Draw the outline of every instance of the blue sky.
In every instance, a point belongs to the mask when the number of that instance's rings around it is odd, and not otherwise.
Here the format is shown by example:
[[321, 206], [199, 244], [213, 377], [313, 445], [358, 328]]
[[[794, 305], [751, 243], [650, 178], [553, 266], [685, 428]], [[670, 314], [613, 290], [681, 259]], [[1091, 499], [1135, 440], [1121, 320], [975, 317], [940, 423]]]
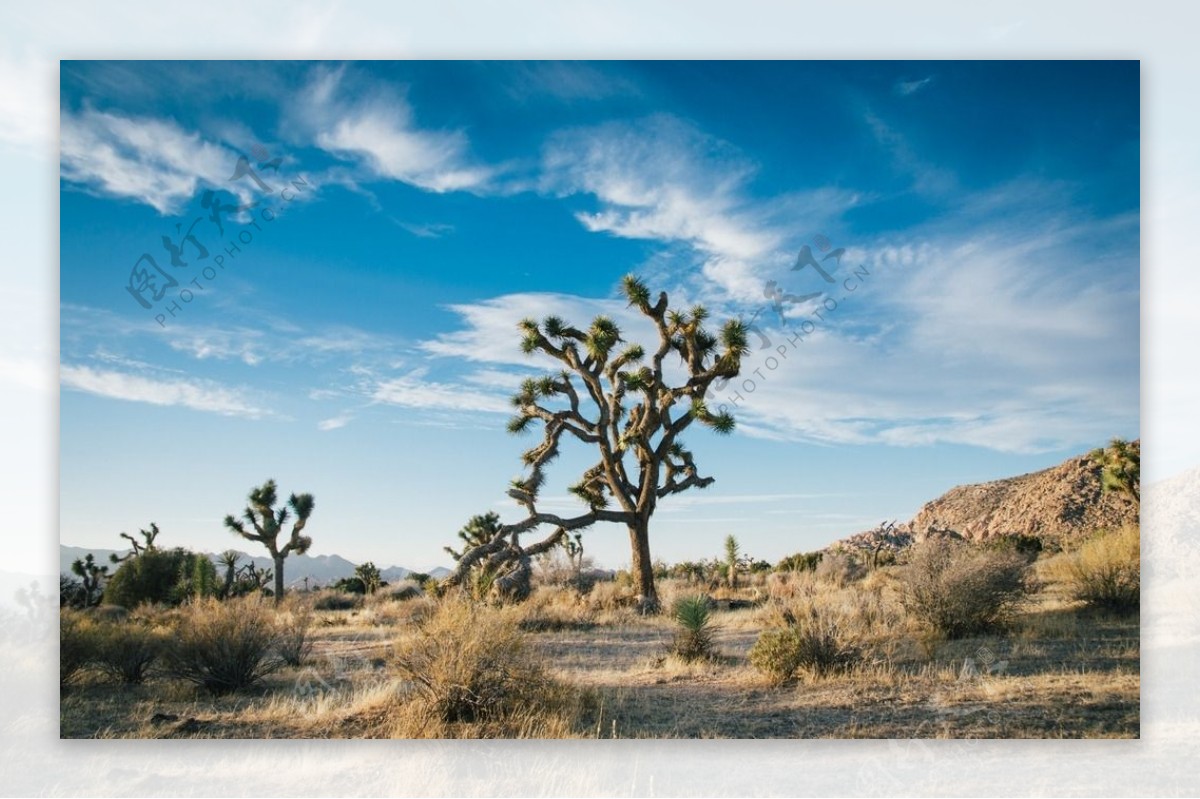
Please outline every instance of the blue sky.
[[[693, 429], [686, 439], [714, 486], [664, 502], [651, 528], [653, 554], [670, 561], [719, 555], [724, 535], [736, 533], [748, 553], [772, 560], [913, 512], [951, 486], [1039, 469], [1115, 437], [1139, 435], [1139, 72], [1137, 62], [677, 62], [503, 63], [63, 62], [61, 70], [61, 541], [79, 546], [116, 547], [118, 533], [158, 522], [166, 542], [216, 551], [238, 543], [219, 523], [265, 478], [316, 496], [312, 551], [421, 569], [449, 562], [441, 550], [469, 515], [493, 508], [512, 520], [520, 513], [503, 492], [529, 442], [504, 433], [507, 396], [522, 377], [546, 369], [519, 353], [516, 321], [553, 312], [583, 323], [601, 311], [642, 330], [615, 292], [620, 275], [634, 271], [681, 306], [702, 302], [718, 317], [754, 318], [761, 331], [740, 380], [716, 399], [735, 406], [740, 429], [728, 438]], [[145, 309], [128, 291], [130, 271], [145, 252], [178, 284]], [[600, 524], [587, 533], [586, 550], [613, 568], [629, 561], [625, 530]], [[592, 460], [578, 447], [555, 463], [545, 507], [568, 511], [565, 488]], [[813, 268], [793, 269], [802, 246], [819, 256], [845, 249], [829, 284]], [[175, 267], [163, 246], [193, 228], [208, 257], [186, 244]], [[221, 235], [203, 207], [208, 191], [224, 205], [253, 205], [224, 215]], [[231, 176], [241, 156], [256, 167], [267, 190]], [[786, 295], [822, 294], [773, 308], [764, 293], [772, 281]]]

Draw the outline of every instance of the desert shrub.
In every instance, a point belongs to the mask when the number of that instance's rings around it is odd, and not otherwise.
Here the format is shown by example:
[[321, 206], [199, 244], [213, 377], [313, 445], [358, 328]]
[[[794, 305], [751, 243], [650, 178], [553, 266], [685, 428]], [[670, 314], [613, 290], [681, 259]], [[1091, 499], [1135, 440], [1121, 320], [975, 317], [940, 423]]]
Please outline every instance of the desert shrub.
[[820, 559], [813, 570], [816, 577], [840, 587], [860, 579], [866, 574], [866, 569], [857, 557], [849, 553], [843, 552], [830, 552]]
[[91, 662], [94, 656], [96, 635], [94, 622], [81, 612], [68, 608], [60, 611], [60, 685], [65, 685], [86, 666]]
[[366, 583], [359, 576], [353, 576], [340, 579], [331, 584], [330, 588], [336, 591], [350, 594], [363, 595], [367, 594], [368, 592]]
[[278, 609], [276, 617], [276, 628], [277, 638], [274, 652], [289, 666], [300, 666], [308, 657], [313, 646], [309, 634], [312, 622], [312, 609], [302, 601], [290, 600], [285, 607]]
[[105, 585], [103, 600], [105, 604], [132, 608], [147, 602], [177, 605], [191, 598], [212, 596], [217, 590], [217, 576], [215, 567], [207, 556], [180, 548], [148, 550], [123, 562]]
[[591, 609], [599, 611], [612, 611], [633, 606], [636, 600], [632, 582], [624, 585], [616, 581], [608, 581], [595, 584], [585, 596], [586, 603]]
[[125, 684], [140, 684], [144, 681], [153, 665], [159, 658], [163, 649], [163, 636], [154, 629], [135, 623], [105, 623], [96, 626], [94, 662], [97, 669], [111, 678]]
[[769, 629], [762, 632], [749, 652], [749, 660], [752, 666], [776, 683], [784, 682], [792, 676], [800, 666], [801, 641], [799, 631], [792, 626], [779, 629]]
[[493, 721], [541, 701], [541, 695], [552, 683], [539, 664], [537, 656], [527, 649], [513, 609], [499, 610], [456, 599], [448, 599], [441, 604], [436, 613], [422, 623], [414, 637], [401, 642], [396, 651], [395, 664], [401, 676], [415, 686], [423, 712], [442, 723]]
[[282, 661], [273, 655], [278, 633], [272, 609], [258, 596], [222, 602], [210, 598], [195, 601], [186, 606], [180, 623], [172, 631], [170, 643], [164, 654], [168, 672], [174, 676], [196, 684], [213, 693], [226, 693], [250, 686], [282, 665]]
[[424, 595], [419, 585], [409, 581], [405, 581], [381, 590], [378, 595], [381, 599], [393, 601], [407, 601], [418, 598]]
[[776, 565], [775, 569], [780, 572], [799, 571], [813, 571], [822, 560], [824, 553], [820, 551], [805, 553], [798, 553], [784, 558]]
[[87, 591], [82, 582], [79, 580], [64, 574], [60, 574], [59, 595], [60, 607], [80, 609], [87, 606]]
[[1095, 607], [1118, 611], [1132, 611], [1140, 607], [1140, 532], [1137, 526], [1126, 526], [1116, 531], [1104, 533], [1088, 541], [1067, 560], [1065, 568], [1066, 586], [1071, 597]]
[[986, 547], [993, 550], [1015, 552], [1023, 556], [1030, 562], [1036, 559], [1045, 547], [1041, 537], [1023, 534], [1006, 535], [994, 536], [985, 543]]
[[312, 606], [314, 610], [323, 611], [339, 611], [360, 609], [364, 605], [363, 595], [346, 593], [336, 590], [327, 590], [318, 593], [313, 600]]
[[518, 623], [521, 630], [532, 632], [547, 632], [569, 630], [586, 630], [596, 627], [596, 612], [580, 597], [573, 587], [544, 585], [538, 587], [522, 606], [522, 617]]
[[779, 683], [791, 678], [800, 669], [819, 676], [848, 668], [862, 659], [862, 653], [845, 620], [832, 613], [819, 611], [814, 607], [797, 617], [789, 617], [787, 627], [765, 630], [749, 651], [750, 663], [775, 683]]
[[1024, 557], [1015, 552], [990, 550], [948, 538], [932, 538], [910, 549], [908, 564], [902, 572], [903, 591], [902, 602], [907, 613], [938, 634], [950, 638], [958, 638], [1002, 627], [1025, 594], [1028, 563]]
[[713, 643], [714, 628], [712, 624], [708, 597], [703, 594], [678, 598], [673, 605], [672, 614], [677, 626], [671, 648], [672, 653], [684, 661], [689, 662], [710, 657], [714, 654]]

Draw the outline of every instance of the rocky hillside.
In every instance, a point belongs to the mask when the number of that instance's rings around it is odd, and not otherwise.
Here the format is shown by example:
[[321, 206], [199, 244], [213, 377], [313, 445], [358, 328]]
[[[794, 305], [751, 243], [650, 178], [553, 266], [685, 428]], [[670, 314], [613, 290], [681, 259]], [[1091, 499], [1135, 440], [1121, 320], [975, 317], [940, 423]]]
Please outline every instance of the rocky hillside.
[[869, 549], [879, 543], [886, 549], [897, 549], [936, 533], [952, 532], [970, 540], [983, 540], [998, 536], [1021, 534], [1041, 537], [1045, 540], [1068, 541], [1079, 538], [1099, 529], [1138, 521], [1137, 505], [1122, 495], [1102, 492], [1098, 468], [1084, 454], [1045, 470], [990, 482], [955, 487], [942, 496], [924, 505], [914, 518], [884, 535], [879, 531], [862, 532], [839, 543], [841, 548]]
[[1024, 534], [1055, 540], [1072, 540], [1099, 529], [1138, 522], [1136, 505], [1130, 500], [1113, 492], [1102, 493], [1098, 468], [1084, 455], [1048, 469], [1016, 477], [985, 483], [957, 487], [925, 505], [906, 526], [918, 541], [932, 530], [952, 530], [969, 539], [978, 540], [1000, 535]]

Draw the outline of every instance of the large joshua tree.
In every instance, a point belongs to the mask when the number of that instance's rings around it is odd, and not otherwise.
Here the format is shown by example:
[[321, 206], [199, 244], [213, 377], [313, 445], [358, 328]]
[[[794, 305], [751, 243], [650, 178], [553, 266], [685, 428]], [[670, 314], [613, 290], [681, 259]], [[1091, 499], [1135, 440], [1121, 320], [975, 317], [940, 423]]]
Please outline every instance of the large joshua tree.
[[[260, 487], [252, 489], [248, 495], [249, 503], [240, 520], [228, 514], [224, 520], [225, 526], [245, 539], [263, 544], [270, 554], [274, 562], [275, 602], [282, 602], [284, 590], [284, 561], [292, 551], [302, 555], [311, 547], [312, 539], [301, 534], [314, 508], [314, 497], [310, 494], [291, 494], [286, 505], [275, 509], [277, 490], [275, 481], [270, 479]], [[280, 547], [279, 538], [289, 518], [294, 515], [295, 520], [284, 544]]]
[[[556, 373], [525, 381], [513, 400], [517, 412], [508, 425], [509, 432], [520, 434], [539, 421], [544, 427], [543, 441], [522, 454], [529, 473], [513, 482], [508, 492], [528, 513], [524, 520], [500, 526], [493, 536], [464, 552], [446, 583], [455, 586], [479, 563], [497, 570], [496, 590], [502, 594], [518, 595], [528, 592], [530, 556], [559, 544], [569, 533], [601, 521], [626, 525], [630, 541], [633, 573], [643, 613], [659, 610], [649, 545], [649, 524], [660, 499], [694, 488], [706, 488], [714, 479], [699, 475], [692, 455], [679, 437], [695, 421], [722, 433], [732, 432], [735, 420], [728, 412], [713, 413], [704, 400], [712, 381], [736, 377], [747, 348], [745, 325], [738, 320], [727, 321], [715, 337], [702, 327], [709, 313], [699, 305], [688, 311], [669, 310], [665, 291], [652, 303], [647, 285], [631, 275], [622, 281], [623, 295], [657, 328], [658, 342], [649, 353], [641, 345], [625, 342], [617, 325], [606, 316], [597, 316], [587, 330], [579, 330], [553, 315], [539, 322], [528, 318], [519, 324], [525, 354], [543, 353], [566, 367]], [[567, 518], [537, 509], [538, 494], [544, 482], [544, 467], [557, 456], [564, 433], [596, 448], [599, 458], [569, 490], [589, 509], [584, 514]], [[544, 525], [551, 525], [554, 532], [539, 542], [522, 546], [518, 536]]]

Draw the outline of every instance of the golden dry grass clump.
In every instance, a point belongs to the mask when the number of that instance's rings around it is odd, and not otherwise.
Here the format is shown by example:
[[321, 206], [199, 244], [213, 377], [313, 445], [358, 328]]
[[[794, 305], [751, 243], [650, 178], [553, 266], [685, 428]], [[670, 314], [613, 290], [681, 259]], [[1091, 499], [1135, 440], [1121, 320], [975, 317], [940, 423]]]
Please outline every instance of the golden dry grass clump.
[[1138, 526], [1128, 525], [1113, 531], [1106, 531], [1089, 540], [1076, 552], [1069, 556], [1059, 568], [1058, 575], [1062, 580], [1070, 597], [1091, 606], [1116, 611], [1135, 611], [1140, 605], [1140, 532]]
[[432, 616], [420, 623], [416, 634], [396, 645], [394, 668], [411, 689], [410, 696], [397, 704], [387, 722], [387, 733], [393, 737], [416, 738], [477, 737], [524, 737], [547, 738], [572, 737], [583, 708], [583, 695], [551, 678], [527, 643], [519, 626], [520, 608], [492, 608], [456, 598], [446, 598]]
[[195, 684], [215, 694], [226, 693], [250, 686], [283, 665], [275, 652], [279, 639], [279, 630], [273, 610], [267, 599], [249, 596], [244, 598], [222, 602], [212, 598], [194, 601], [185, 607], [184, 617], [173, 631], [170, 643], [165, 652], [166, 669], [171, 675]]

